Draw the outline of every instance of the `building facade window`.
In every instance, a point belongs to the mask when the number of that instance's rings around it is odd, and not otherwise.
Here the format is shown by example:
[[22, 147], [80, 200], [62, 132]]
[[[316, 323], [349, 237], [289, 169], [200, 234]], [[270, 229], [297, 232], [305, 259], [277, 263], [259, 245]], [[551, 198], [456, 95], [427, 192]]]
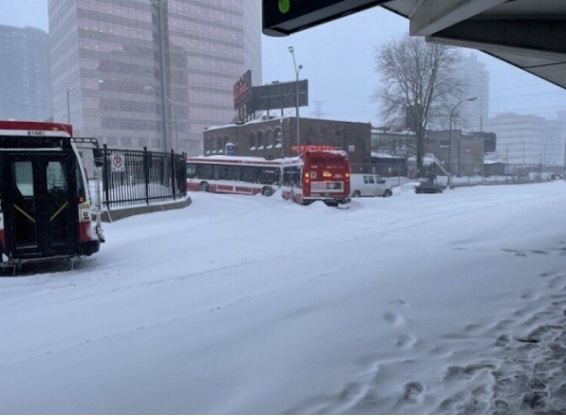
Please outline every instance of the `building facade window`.
[[[129, 1], [117, 0], [48, 0], [49, 19], [52, 29], [46, 37], [50, 43], [51, 59], [51, 83], [43, 83], [54, 87], [54, 121], [70, 120], [77, 135], [100, 137], [110, 136], [144, 138], [145, 144], [151, 150], [173, 150], [196, 155], [213, 149], [220, 151], [218, 143], [207, 149], [203, 140], [203, 132], [207, 127], [228, 124], [233, 118], [233, 85], [246, 69], [252, 69], [253, 85], [261, 85], [261, 3], [253, 1], [208, 1], [170, 0], [164, 8], [163, 25], [159, 23], [157, 5], [166, 3], [146, 0]], [[72, 97], [70, 116], [67, 115], [67, 91]], [[161, 53], [166, 57], [164, 68], [159, 67]], [[164, 39], [165, 51], [160, 50], [160, 33]], [[161, 74], [165, 85], [161, 85]]]
[[264, 149], [265, 147], [265, 141], [264, 132], [261, 130], [260, 129], [257, 133], [257, 149], [260, 150]]
[[269, 127], [266, 131], [265, 136], [265, 145], [266, 149], [272, 149], [274, 146], [274, 137], [273, 130], [270, 128]]
[[249, 149], [251, 150], [255, 150], [257, 145], [256, 142], [256, 136], [255, 132], [250, 132], [248, 137]]
[[275, 135], [275, 147], [277, 148], [281, 148], [282, 146], [283, 140], [282, 129], [279, 127], [278, 126], [275, 130], [274, 137]]

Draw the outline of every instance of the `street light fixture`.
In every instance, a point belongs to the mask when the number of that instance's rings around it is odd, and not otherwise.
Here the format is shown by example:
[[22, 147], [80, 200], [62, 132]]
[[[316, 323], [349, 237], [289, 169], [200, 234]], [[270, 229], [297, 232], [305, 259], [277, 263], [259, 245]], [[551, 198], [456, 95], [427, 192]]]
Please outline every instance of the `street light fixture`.
[[299, 103], [299, 78], [300, 70], [304, 67], [301, 65], [297, 66], [294, 53], [294, 47], [289, 45], [289, 51], [292, 55], [293, 61], [296, 77], [296, 116], [297, 120], [296, 123], [296, 137], [297, 147], [300, 147], [300, 126]]
[[449, 121], [449, 135], [448, 158], [448, 188], [450, 188], [451, 184], [451, 179], [452, 175], [451, 168], [451, 160], [452, 162], [451, 154], [452, 142], [451, 138], [452, 134], [452, 119], [455, 111], [458, 106], [465, 102], [471, 101], [470, 102], [477, 100], [477, 97], [473, 97], [469, 98], [459, 101], [453, 108], [450, 114]]

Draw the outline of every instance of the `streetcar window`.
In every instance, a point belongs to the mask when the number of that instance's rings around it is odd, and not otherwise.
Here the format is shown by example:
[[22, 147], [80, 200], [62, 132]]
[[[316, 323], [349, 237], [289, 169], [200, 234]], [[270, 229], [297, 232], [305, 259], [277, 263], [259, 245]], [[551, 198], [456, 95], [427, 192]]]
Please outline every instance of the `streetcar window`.
[[279, 170], [275, 168], [264, 168], [260, 170], [258, 180], [261, 184], [274, 184], [278, 183], [279, 179]]
[[16, 185], [20, 193], [24, 197], [30, 197], [34, 196], [33, 171], [32, 166], [32, 162], [28, 161], [15, 162], [15, 169]]
[[226, 167], [222, 165], [217, 165], [213, 166], [213, 176], [215, 180], [225, 180], [226, 178]]
[[258, 179], [258, 174], [259, 169], [255, 167], [243, 167], [242, 172], [242, 180], [246, 182], [256, 182]]
[[[47, 191], [52, 192], [58, 189], [67, 189], [67, 182], [65, 176], [64, 168], [60, 162], [50, 161], [47, 167]], [[77, 179], [80, 178], [80, 169], [77, 175]]]
[[197, 168], [196, 164], [189, 163], [188, 165], [187, 163], [187, 178], [195, 178], [197, 173]]
[[282, 184], [285, 185], [289, 185], [290, 183], [290, 173], [289, 168], [283, 168], [282, 180]]
[[202, 179], [213, 179], [213, 173], [212, 166], [208, 164], [203, 164], [198, 167], [198, 177]]
[[226, 179], [228, 180], [239, 181], [240, 179], [240, 167], [236, 166], [228, 166], [226, 172]]
[[287, 186], [293, 186], [299, 184], [300, 182], [301, 175], [300, 170], [298, 167], [287, 167], [283, 169], [283, 184]]
[[301, 183], [301, 170], [298, 168], [296, 168], [292, 171], [291, 176], [291, 184], [295, 186]]

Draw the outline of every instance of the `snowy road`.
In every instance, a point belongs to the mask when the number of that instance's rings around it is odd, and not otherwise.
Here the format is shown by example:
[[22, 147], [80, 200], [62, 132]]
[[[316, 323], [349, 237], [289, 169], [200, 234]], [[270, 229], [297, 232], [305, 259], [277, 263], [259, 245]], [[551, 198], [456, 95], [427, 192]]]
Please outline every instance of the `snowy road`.
[[407, 190], [389, 198], [356, 199], [346, 211], [315, 204], [304, 208], [275, 197], [220, 196], [193, 192], [193, 204], [186, 209], [145, 215], [106, 225], [107, 241], [99, 253], [79, 263], [74, 270], [0, 279], [0, 414], [115, 414], [354, 413], [393, 414], [464, 413], [525, 413], [566, 411], [566, 268], [566, 181], [539, 184], [462, 188], [436, 195], [417, 195]]

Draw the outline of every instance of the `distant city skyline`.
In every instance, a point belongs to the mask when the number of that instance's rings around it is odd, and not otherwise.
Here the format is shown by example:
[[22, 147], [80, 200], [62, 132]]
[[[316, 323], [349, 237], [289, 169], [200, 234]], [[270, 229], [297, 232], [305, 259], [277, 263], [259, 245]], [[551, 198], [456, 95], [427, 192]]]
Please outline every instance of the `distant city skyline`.
[[565, 163], [566, 144], [565, 139], [561, 134], [560, 123], [533, 115], [520, 115], [510, 112], [500, 114], [489, 119], [486, 124], [487, 129], [497, 134], [497, 145], [496, 154], [501, 161], [511, 164], [520, 165], [533, 165], [540, 164], [561, 165]]
[[0, 119], [28, 120], [45, 120], [50, 118], [53, 112], [52, 103], [51, 74], [49, 50], [49, 35], [44, 31], [38, 28], [29, 27], [21, 28], [4, 25], [0, 25], [0, 55], [2, 59], [0, 66]]
[[[378, 85], [378, 78], [373, 67], [373, 49], [391, 38], [407, 33], [409, 25], [407, 20], [380, 7], [376, 7], [312, 29], [284, 38], [272, 38], [262, 35], [263, 51], [263, 83], [294, 80], [295, 74], [288, 46], [294, 45], [297, 62], [302, 64], [301, 78], [308, 78], [310, 90], [309, 98], [310, 106], [301, 110], [301, 116], [310, 117], [323, 114], [325, 118], [369, 122], [378, 125], [376, 103], [371, 103], [369, 99], [373, 91]], [[558, 111], [566, 112], [566, 90], [534, 76], [481, 52], [477, 52], [479, 62], [485, 64], [490, 76], [490, 90], [489, 117], [508, 112], [527, 115], [531, 114], [550, 119], [556, 119]], [[0, 17], [0, 24], [23, 27], [27, 25], [48, 31], [46, 0], [8, 0]]]

